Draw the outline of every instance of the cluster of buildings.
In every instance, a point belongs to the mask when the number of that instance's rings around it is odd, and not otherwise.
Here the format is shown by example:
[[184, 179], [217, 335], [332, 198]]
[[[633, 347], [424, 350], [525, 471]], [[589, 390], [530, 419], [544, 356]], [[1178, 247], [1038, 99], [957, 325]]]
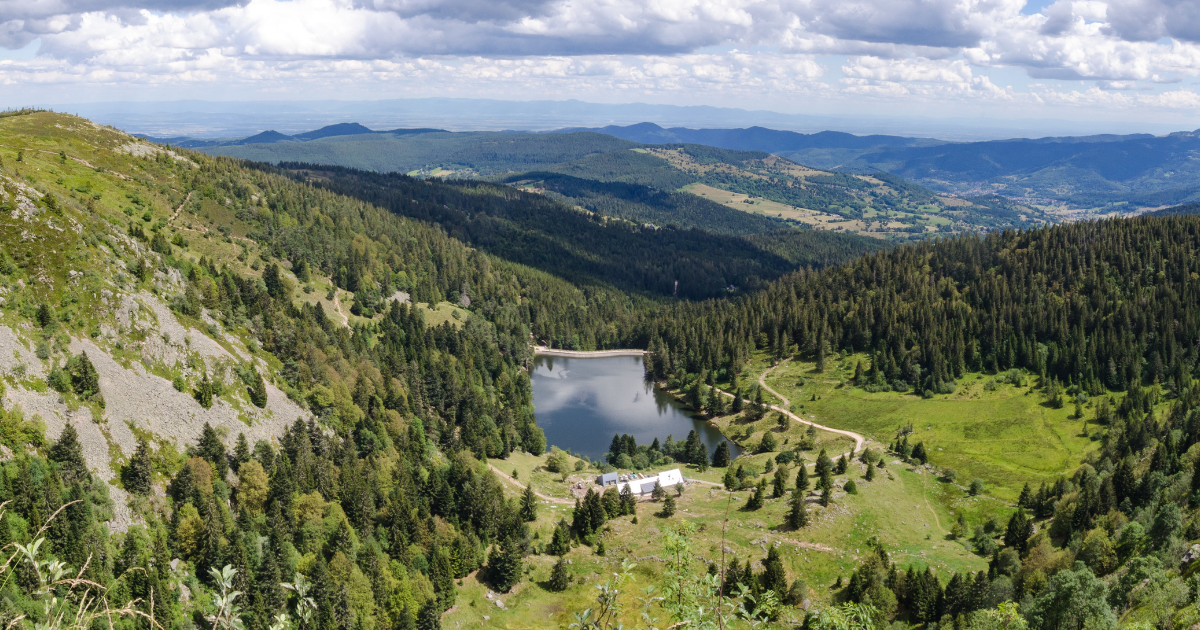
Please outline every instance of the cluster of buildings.
[[669, 490], [686, 481], [679, 469], [671, 469], [660, 473], [654, 476], [649, 476], [638, 473], [632, 473], [628, 475], [621, 475], [616, 472], [602, 474], [596, 478], [596, 484], [604, 487], [616, 485], [618, 491], [623, 492], [626, 486], [630, 487], [630, 492], [635, 496], [651, 494], [656, 485], [661, 485], [664, 490]]

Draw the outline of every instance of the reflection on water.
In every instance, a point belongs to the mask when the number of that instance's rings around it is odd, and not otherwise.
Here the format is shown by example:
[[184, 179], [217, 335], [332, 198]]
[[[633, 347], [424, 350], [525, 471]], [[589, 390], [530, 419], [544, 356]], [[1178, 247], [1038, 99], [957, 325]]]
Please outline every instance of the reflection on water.
[[[594, 459], [602, 457], [607, 451], [614, 434], [631, 434], [641, 444], [650, 444], [656, 437], [662, 442], [671, 434], [677, 442], [684, 440], [692, 429], [696, 430], [711, 454], [723, 438], [718, 430], [693, 417], [669, 396], [659, 391], [643, 378], [641, 357], [568, 358], [540, 356], [536, 358], [532, 381], [537, 423], [545, 432], [548, 443]], [[731, 455], [736, 456], [740, 449], [730, 442]]]

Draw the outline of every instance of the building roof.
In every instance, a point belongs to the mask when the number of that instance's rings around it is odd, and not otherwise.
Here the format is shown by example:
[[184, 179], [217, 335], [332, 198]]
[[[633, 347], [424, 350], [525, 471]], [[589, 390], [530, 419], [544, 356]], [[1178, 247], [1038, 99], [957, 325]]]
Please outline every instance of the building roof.
[[638, 479], [632, 479], [628, 482], [618, 484], [618, 490], [622, 490], [625, 485], [629, 485], [631, 493], [638, 494], [646, 494], [650, 493], [654, 490], [655, 486], [661, 484], [664, 490], [671, 488], [685, 481], [679, 468], [670, 470], [661, 472], [655, 476]]
[[597, 478], [597, 482], [601, 485], [606, 485], [618, 482], [618, 472], [611, 472], [609, 473], [605, 473], [601, 475]]

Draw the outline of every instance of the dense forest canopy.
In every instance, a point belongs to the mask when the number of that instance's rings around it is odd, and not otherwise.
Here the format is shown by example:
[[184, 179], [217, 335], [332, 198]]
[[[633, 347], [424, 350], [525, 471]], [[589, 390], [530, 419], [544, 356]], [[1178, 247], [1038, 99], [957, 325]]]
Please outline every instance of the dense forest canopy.
[[698, 299], [727, 295], [731, 290], [749, 291], [800, 266], [836, 264], [885, 245], [875, 239], [839, 234], [792, 230], [795, 235], [775, 236], [765, 248], [748, 239], [722, 233], [722, 226], [754, 224], [754, 219], [731, 219], [707, 205], [697, 205], [706, 215], [698, 219], [707, 229], [658, 228], [579, 211], [544, 196], [500, 185], [473, 181], [429, 181], [396, 174], [382, 174], [335, 167], [285, 164], [300, 179], [311, 178], [313, 185], [387, 209], [399, 215], [439, 225], [452, 236], [499, 257], [549, 272], [580, 286], [608, 286], [636, 294]]
[[1169, 381], [1195, 366], [1200, 320], [1194, 308], [1200, 244], [1200, 221], [1192, 217], [1114, 219], [1022, 231], [1010, 231], [911, 245], [873, 254], [839, 267], [791, 274], [753, 295], [730, 300], [669, 306], [649, 324], [658, 373], [741, 368], [757, 346], [785, 356], [793, 349], [808, 357], [837, 350], [871, 353], [872, 367], [885, 379], [936, 391], [938, 382], [946, 383], [969, 371], [1022, 368], [1097, 392], [1126, 389], [1137, 384]]

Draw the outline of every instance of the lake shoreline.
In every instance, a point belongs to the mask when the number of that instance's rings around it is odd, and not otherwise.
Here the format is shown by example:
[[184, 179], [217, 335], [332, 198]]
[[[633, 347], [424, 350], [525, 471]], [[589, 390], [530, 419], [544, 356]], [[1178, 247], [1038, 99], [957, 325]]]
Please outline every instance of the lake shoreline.
[[583, 352], [567, 351], [538, 353], [531, 374], [537, 423], [543, 430], [548, 444], [594, 459], [603, 458], [615, 435], [632, 435], [641, 445], [664, 440], [673, 434], [675, 439], [682, 440], [693, 430], [699, 434], [709, 455], [725, 440], [735, 452], [740, 447], [719, 429], [678, 402], [678, 398], [646, 378], [640, 350]]
[[543, 346], [534, 346], [534, 352], [535, 356], [544, 356], [570, 358], [596, 358], [630, 356], [644, 356], [648, 352], [646, 350], [630, 349], [605, 350], [595, 351], [576, 351], [550, 348]]

